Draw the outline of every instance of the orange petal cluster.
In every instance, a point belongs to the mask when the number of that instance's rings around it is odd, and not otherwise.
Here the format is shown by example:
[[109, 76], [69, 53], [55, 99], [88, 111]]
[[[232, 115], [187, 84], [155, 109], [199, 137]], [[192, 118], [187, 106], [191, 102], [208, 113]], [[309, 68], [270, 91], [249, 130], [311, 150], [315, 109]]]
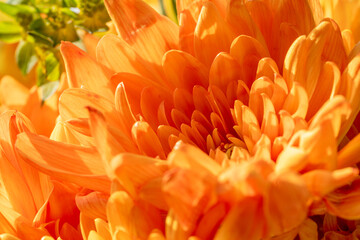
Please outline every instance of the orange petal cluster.
[[[320, 2], [315, 0], [281, 0], [177, 1], [179, 26], [157, 12], [140, 0], [106, 0], [105, 4], [118, 33], [105, 35], [88, 54], [67, 41], [61, 44], [69, 88], [61, 94], [58, 105], [59, 116], [50, 138], [36, 134], [29, 120], [19, 112], [6, 112], [0, 116], [1, 173], [4, 208], [0, 221], [1, 231], [22, 238], [28, 233], [48, 235], [44, 239], [187, 239], [191, 240], [224, 239], [357, 239], [360, 215], [359, 161], [360, 131], [360, 55], [350, 30], [341, 29], [333, 19], [324, 18]], [[26, 196], [26, 205], [19, 195]], [[25, 186], [15, 190], [12, 186]]]

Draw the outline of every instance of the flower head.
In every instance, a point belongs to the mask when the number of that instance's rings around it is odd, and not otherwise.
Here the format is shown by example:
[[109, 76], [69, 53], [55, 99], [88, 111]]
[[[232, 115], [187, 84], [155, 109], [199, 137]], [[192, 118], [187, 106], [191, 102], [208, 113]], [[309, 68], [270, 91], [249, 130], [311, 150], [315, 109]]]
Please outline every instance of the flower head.
[[[106, 1], [106, 6], [119, 35], [105, 35], [96, 46], [96, 60], [69, 42], [62, 42], [61, 47], [70, 88], [62, 93], [59, 103], [60, 117], [50, 139], [30, 133], [19, 133], [15, 146], [20, 155], [33, 166], [57, 179], [73, 183], [87, 189], [76, 202], [80, 210], [80, 221], [83, 237], [91, 239], [99, 236], [126, 239], [265, 239], [273, 237], [293, 238], [307, 234], [315, 239], [318, 235], [317, 225], [323, 224], [330, 214], [350, 220], [359, 219], [360, 211], [356, 206], [359, 193], [357, 189], [359, 141], [357, 116], [360, 109], [359, 84], [360, 55], [350, 50], [354, 47], [351, 35], [344, 37], [333, 19], [320, 19], [320, 5], [315, 1], [178, 1], [179, 27], [139, 0]], [[106, 207], [103, 200], [110, 194]], [[318, 220], [315, 215], [325, 216]]]

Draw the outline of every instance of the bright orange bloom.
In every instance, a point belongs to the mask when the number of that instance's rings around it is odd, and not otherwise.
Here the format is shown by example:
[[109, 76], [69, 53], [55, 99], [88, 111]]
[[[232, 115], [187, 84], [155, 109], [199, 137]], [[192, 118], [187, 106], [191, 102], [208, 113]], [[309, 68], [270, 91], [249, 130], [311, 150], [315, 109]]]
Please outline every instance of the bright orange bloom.
[[358, 179], [359, 130], [360, 90], [360, 55], [353, 51], [354, 45], [350, 34], [343, 37], [337, 23], [331, 19], [321, 20], [319, 1], [266, 0], [252, 1], [235, 0], [225, 1], [177, 1], [180, 26], [160, 15], [140, 0], [105, 0], [106, 5], [118, 33], [105, 35], [96, 46], [96, 59], [70, 43], [63, 41], [61, 48], [70, 88], [64, 91], [59, 102], [60, 117], [50, 139], [27, 132], [17, 135], [16, 150], [26, 162], [56, 179], [75, 184], [83, 188], [76, 200], [80, 213], [80, 226], [83, 239], [255, 239], [313, 239], [323, 234], [332, 235], [342, 219], [355, 220], [360, 218]]

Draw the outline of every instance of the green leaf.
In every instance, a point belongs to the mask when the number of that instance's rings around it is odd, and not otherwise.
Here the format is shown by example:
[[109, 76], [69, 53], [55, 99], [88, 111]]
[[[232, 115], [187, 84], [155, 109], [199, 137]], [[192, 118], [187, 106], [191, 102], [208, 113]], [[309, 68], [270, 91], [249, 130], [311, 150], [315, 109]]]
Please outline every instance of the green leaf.
[[35, 31], [29, 31], [28, 33], [29, 37], [29, 41], [33, 42], [33, 43], [45, 45], [51, 47], [55, 46], [54, 45], [54, 43], [52, 39]]
[[47, 76], [47, 80], [50, 81], [58, 81], [60, 77], [60, 65], [59, 61], [53, 53], [49, 53], [51, 54], [48, 54], [45, 60], [46, 70]]
[[0, 40], [5, 42], [8, 43], [14, 43], [20, 41], [22, 36], [21, 34], [22, 32], [22, 28], [17, 23], [13, 22], [0, 22]]
[[177, 23], [178, 22], [177, 18], [176, 1], [174, 0], [161, 0], [160, 2], [163, 13], [163, 14], [167, 16], [172, 20]]
[[77, 3], [76, 0], [63, 0], [63, 5], [66, 7], [77, 7]]
[[60, 77], [60, 65], [59, 61], [56, 57], [52, 52], [49, 52], [43, 61], [39, 62], [37, 69], [37, 85], [40, 86], [48, 82], [54, 81], [58, 81]]
[[17, 5], [21, 4], [25, 5], [29, 4], [29, 0], [9, 0], [5, 3], [7, 3], [11, 5]]
[[29, 73], [32, 69], [38, 60], [35, 54], [35, 52], [34, 45], [31, 43], [23, 41], [20, 41], [20, 42], [16, 50], [15, 55], [16, 62], [20, 69], [23, 75], [25, 75]]
[[29, 30], [32, 31], [37, 31], [38, 29], [42, 29], [45, 25], [44, 20], [42, 18], [38, 18], [34, 20], [29, 24]]
[[110, 18], [104, 5], [102, 4], [98, 4], [97, 6], [87, 11], [82, 10], [81, 15], [81, 19], [77, 22], [80, 26], [93, 33], [94, 32], [101, 30], [107, 30], [108, 28], [106, 24], [110, 19]]
[[57, 90], [59, 85], [59, 81], [52, 81], [54, 82], [49, 82], [44, 84], [40, 87], [41, 91], [41, 95], [42, 101], [43, 102], [53, 95], [56, 91]]
[[33, 7], [25, 5], [20, 4], [18, 5], [13, 5], [1, 2], [0, 3], [0, 11], [1, 11], [10, 16], [16, 18], [20, 13], [23, 14], [31, 14], [36, 13], [36, 9]]
[[62, 8], [61, 11], [62, 13], [72, 18], [73, 19], [78, 19], [78, 14], [77, 14], [69, 8]]
[[54, 41], [54, 45], [56, 45], [60, 43], [62, 41], [68, 41], [73, 42], [79, 40], [74, 24], [72, 21], [69, 21], [65, 23], [65, 24], [62, 28], [52, 29], [47, 32], [47, 36], [52, 37], [50, 38]]
[[45, 64], [41, 61], [40, 60], [38, 65], [37, 66], [36, 71], [37, 79], [37, 83], [36, 81], [37, 86], [39, 86], [43, 85], [46, 81], [46, 71]]

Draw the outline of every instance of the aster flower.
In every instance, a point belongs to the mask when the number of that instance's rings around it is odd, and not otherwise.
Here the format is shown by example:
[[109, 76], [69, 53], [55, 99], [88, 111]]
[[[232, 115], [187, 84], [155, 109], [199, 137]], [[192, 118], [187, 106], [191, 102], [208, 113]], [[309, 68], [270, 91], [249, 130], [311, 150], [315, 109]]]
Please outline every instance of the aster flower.
[[96, 46], [96, 60], [70, 43], [62, 42], [61, 49], [66, 68], [70, 89], [64, 91], [59, 102], [60, 117], [50, 139], [28, 132], [17, 135], [16, 150], [27, 163], [59, 180], [76, 184], [86, 190], [77, 195], [76, 203], [80, 211], [80, 226], [83, 238], [160, 239], [294, 239], [298, 234], [300, 239], [317, 239], [322, 224], [327, 235], [337, 235], [334, 231], [340, 222], [335, 216], [351, 220], [359, 219], [358, 198], [358, 145], [359, 80], [360, 55], [350, 52], [354, 45], [350, 34], [343, 38], [336, 22], [331, 19], [321, 20], [318, 1], [302, 1], [178, 1], [179, 27], [139, 0], [113, 1], [104, 1], [119, 35], [105, 35]]

